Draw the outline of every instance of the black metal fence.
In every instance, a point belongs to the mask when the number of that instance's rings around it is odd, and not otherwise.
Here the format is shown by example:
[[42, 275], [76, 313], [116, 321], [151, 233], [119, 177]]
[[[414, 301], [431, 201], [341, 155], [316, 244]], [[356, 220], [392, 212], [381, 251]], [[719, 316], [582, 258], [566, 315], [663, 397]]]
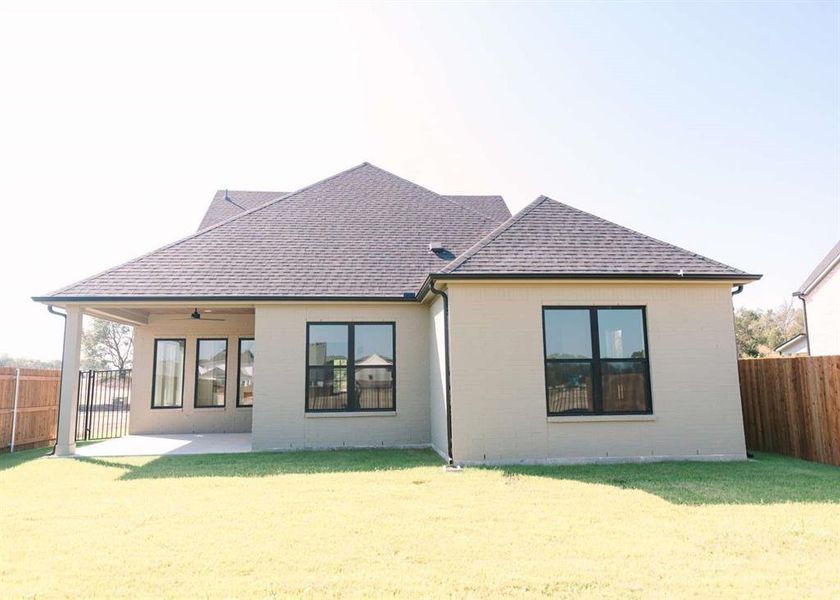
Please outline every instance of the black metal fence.
[[75, 434], [77, 441], [118, 437], [128, 434], [132, 370], [88, 370], [79, 373], [79, 399]]

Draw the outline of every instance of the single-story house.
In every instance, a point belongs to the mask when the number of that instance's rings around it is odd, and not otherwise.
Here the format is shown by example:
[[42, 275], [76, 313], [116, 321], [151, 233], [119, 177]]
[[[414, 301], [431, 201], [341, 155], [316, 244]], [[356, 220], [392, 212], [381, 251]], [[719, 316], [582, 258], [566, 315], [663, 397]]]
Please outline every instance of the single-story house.
[[783, 356], [804, 356], [808, 354], [808, 348], [807, 335], [804, 333], [799, 333], [775, 347], [773, 351]]
[[736, 460], [745, 458], [731, 292], [759, 277], [630, 230], [542, 195], [512, 217], [501, 196], [442, 195], [366, 163], [290, 193], [219, 192], [195, 234], [34, 300], [67, 311], [57, 454], [73, 454], [82, 314], [134, 325], [135, 345], [130, 430], [132, 434], [250, 432], [254, 451], [352, 447], [432, 447], [444, 458], [460, 464], [678, 459]]
[[802, 299], [805, 321], [807, 353], [814, 356], [827, 355], [840, 355], [840, 241], [839, 241], [817, 265], [793, 295]]

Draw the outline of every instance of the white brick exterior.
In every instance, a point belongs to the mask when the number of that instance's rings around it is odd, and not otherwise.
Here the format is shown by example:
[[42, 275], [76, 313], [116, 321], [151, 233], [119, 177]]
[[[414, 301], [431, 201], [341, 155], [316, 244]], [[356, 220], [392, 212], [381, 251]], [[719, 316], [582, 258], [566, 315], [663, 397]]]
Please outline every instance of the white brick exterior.
[[[256, 307], [255, 400], [252, 443], [255, 450], [385, 446], [417, 446], [430, 444], [429, 359], [429, 320], [428, 307], [412, 303], [389, 303], [378, 302], [366, 304], [277, 304]], [[305, 414], [305, 395], [306, 323], [317, 321], [391, 321], [396, 323], [396, 413], [340, 414]]]
[[[600, 460], [644, 460], [678, 458], [741, 459], [745, 457], [730, 288], [728, 283], [471, 282], [449, 283], [453, 427], [453, 446], [456, 463], [569, 462]], [[252, 431], [254, 450], [388, 446], [433, 446], [441, 455], [447, 455], [443, 300], [433, 296], [424, 304], [376, 302], [362, 303], [296, 303], [256, 304], [254, 315], [226, 315], [224, 322], [192, 322], [153, 314], [149, 325], [136, 328], [131, 433], [220, 432]], [[647, 310], [653, 417], [547, 418], [545, 402], [542, 309], [546, 305], [644, 305]], [[319, 321], [392, 321], [396, 323], [396, 413], [305, 414], [306, 323]], [[183, 410], [150, 410], [153, 340], [160, 337], [187, 338]], [[193, 409], [196, 338], [200, 337], [228, 337], [228, 405], [218, 409]], [[236, 408], [236, 357], [238, 337], [256, 338], [254, 408]]]
[[[134, 360], [132, 380], [132, 399], [130, 411], [129, 426], [130, 434], [205, 433], [238, 433], [251, 431], [252, 408], [236, 407], [238, 338], [252, 338], [254, 333], [254, 315], [224, 315], [224, 321], [208, 321], [184, 320], [189, 310], [171, 315], [151, 314], [148, 325], [134, 328]], [[154, 342], [157, 338], [186, 338], [183, 406], [179, 409], [151, 409]], [[228, 339], [227, 362], [226, 403], [224, 407], [194, 408], [195, 374], [197, 338], [223, 338]], [[213, 317], [212, 313], [205, 316]]]
[[[456, 283], [449, 286], [450, 308], [453, 432], [454, 457], [457, 462], [570, 462], [596, 460], [634, 460], [676, 458], [743, 459], [745, 454], [730, 288], [729, 284], [476, 283]], [[578, 419], [546, 418], [541, 310], [544, 305], [645, 305], [647, 312], [653, 411], [655, 420], [609, 420], [582, 422]]]

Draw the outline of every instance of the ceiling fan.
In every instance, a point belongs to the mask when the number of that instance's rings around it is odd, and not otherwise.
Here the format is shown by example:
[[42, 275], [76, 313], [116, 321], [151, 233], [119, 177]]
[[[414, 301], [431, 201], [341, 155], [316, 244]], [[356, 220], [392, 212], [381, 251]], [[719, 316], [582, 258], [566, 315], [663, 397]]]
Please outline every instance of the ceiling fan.
[[225, 321], [225, 319], [217, 318], [203, 317], [196, 307], [188, 318], [174, 319], [177, 320], [191, 320], [212, 321]]

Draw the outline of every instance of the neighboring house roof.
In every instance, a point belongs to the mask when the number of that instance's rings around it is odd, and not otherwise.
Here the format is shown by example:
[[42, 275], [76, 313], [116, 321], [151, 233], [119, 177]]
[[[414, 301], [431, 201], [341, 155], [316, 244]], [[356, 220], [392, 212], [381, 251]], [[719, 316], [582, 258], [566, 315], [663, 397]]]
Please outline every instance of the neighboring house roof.
[[289, 193], [287, 192], [220, 190], [218, 190], [214, 196], [199, 226], [198, 231], [206, 228], [241, 213], [259, 206]]
[[804, 333], [800, 333], [783, 342], [776, 347], [773, 351], [780, 353], [793, 353], [802, 351], [807, 349], [807, 335]]
[[742, 271], [618, 225], [572, 207], [542, 196], [484, 238], [443, 269], [442, 273], [456, 275], [483, 275], [506, 274], [529, 275], [543, 274], [586, 275], [660, 275], [694, 277], [714, 276], [755, 278]]
[[837, 243], [812, 271], [808, 277], [793, 295], [806, 295], [811, 289], [840, 263], [840, 240]]
[[359, 360], [354, 361], [356, 366], [389, 366], [393, 364], [393, 361], [384, 358], [380, 355], [376, 353]]
[[[301, 189], [263, 202], [258, 193], [228, 192], [232, 200], [257, 204], [209, 226], [188, 237], [35, 300], [130, 299], [212, 299], [357, 298], [392, 299], [412, 298], [427, 282], [430, 275], [459, 276], [491, 275], [610, 276], [677, 278], [680, 271], [687, 278], [752, 279], [759, 278], [542, 197], [499, 226], [503, 201], [500, 197], [442, 196], [365, 162], [353, 168]], [[205, 218], [213, 218], [230, 203], [217, 195]], [[430, 252], [429, 243], [440, 242], [446, 251]]]

